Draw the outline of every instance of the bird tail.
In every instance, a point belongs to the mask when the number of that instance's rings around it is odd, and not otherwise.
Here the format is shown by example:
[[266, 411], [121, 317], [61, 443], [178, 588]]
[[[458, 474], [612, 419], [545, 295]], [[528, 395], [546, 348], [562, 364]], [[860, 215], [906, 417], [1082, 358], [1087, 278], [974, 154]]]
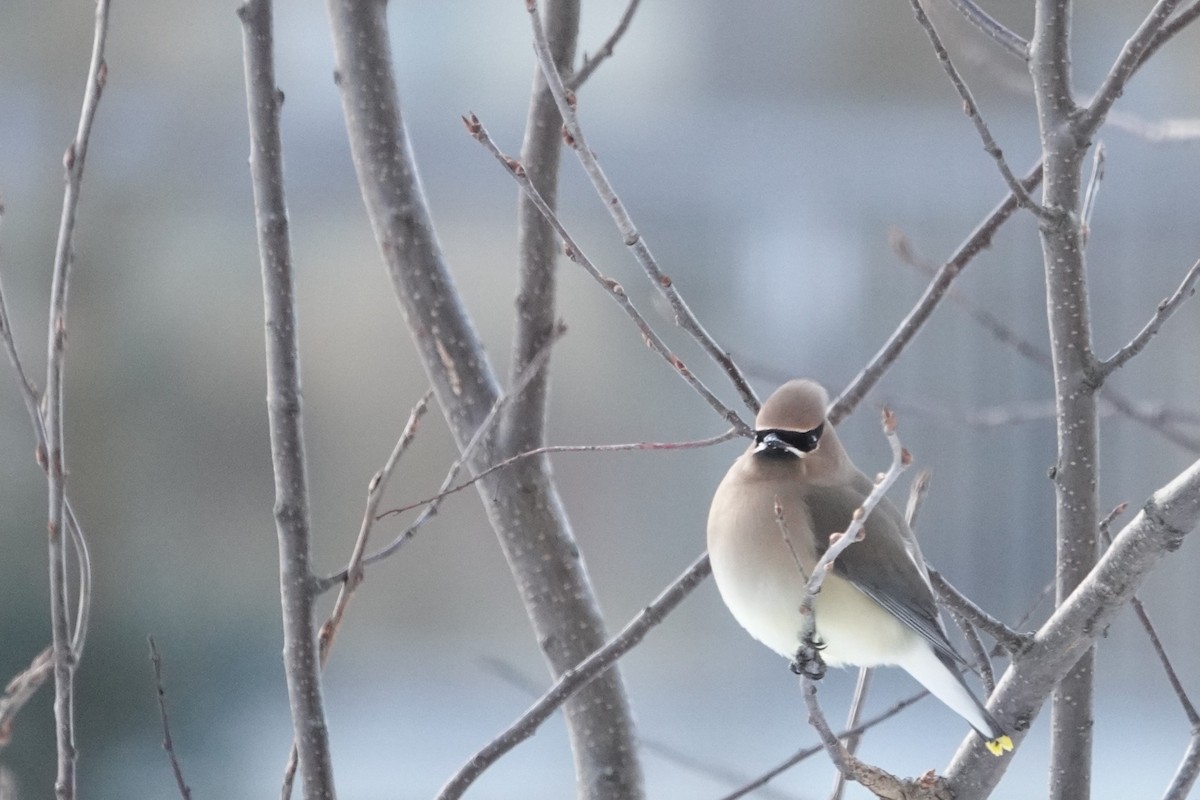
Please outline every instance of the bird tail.
[[922, 646], [914, 649], [900, 665], [944, 704], [964, 718], [980, 736], [988, 750], [996, 757], [1014, 748], [1010, 737], [967, 686], [956, 664], [948, 657], [929, 646]]

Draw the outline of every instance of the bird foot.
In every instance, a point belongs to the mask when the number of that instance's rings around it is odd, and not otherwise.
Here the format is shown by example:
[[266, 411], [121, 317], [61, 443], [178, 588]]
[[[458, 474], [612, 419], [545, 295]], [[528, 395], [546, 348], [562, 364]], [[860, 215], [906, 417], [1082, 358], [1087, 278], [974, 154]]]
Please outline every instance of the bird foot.
[[826, 665], [819, 651], [824, 648], [824, 644], [810, 634], [804, 640], [796, 652], [790, 666], [792, 672], [802, 677], [806, 677], [814, 681], [822, 679], [826, 672]]

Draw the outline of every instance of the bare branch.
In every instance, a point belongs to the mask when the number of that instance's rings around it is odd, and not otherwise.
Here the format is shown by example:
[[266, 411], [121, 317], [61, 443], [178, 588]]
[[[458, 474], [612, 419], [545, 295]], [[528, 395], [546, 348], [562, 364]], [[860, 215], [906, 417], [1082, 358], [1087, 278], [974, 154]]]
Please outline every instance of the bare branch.
[[[377, 510], [387, 484], [401, 457], [411, 443], [416, 434], [418, 421], [426, 412], [432, 393], [432, 388], [419, 400], [412, 410], [397, 442], [381, 469], [377, 471], [369, 482], [366, 507], [348, 565], [344, 571], [346, 578], [342, 583], [334, 608], [319, 630], [318, 639], [320, 669], [325, 669], [329, 654], [351, 599], [364, 578], [363, 561], [371, 530], [377, 518]], [[295, 775], [299, 765], [297, 744], [294, 738], [281, 785], [280, 797], [285, 800], [291, 797]]]
[[78, 126], [73, 140], [68, 146], [63, 159], [66, 182], [52, 274], [47, 343], [47, 375], [44, 399], [45, 453], [48, 488], [48, 528], [53, 672], [55, 681], [54, 713], [55, 717], [57, 764], [55, 792], [59, 800], [72, 800], [76, 795], [76, 754], [74, 734], [74, 674], [77, 664], [68, 611], [69, 597], [66, 553], [62, 533], [67, 524], [65, 451], [63, 416], [63, 379], [67, 331], [67, 294], [73, 255], [73, 242], [82, 180], [93, 122], [107, 76], [104, 52], [108, 28], [109, 0], [97, 0], [93, 42]]
[[1151, 48], [1159, 46], [1155, 41], [1181, 0], [1158, 0], [1154, 7], [1125, 44], [1092, 100], [1078, 121], [1079, 128], [1088, 134], [1096, 130], [1103, 121], [1109, 109], [1123, 93], [1128, 82], [1137, 70], [1145, 61]]
[[565, 81], [566, 88], [572, 91], [577, 90], [594, 72], [605, 60], [612, 56], [616, 45], [623, 37], [628, 29], [641, 0], [630, 0], [616, 27], [594, 55], [590, 57], [585, 53], [581, 67]]
[[[1051, 472], [1055, 488], [1056, 600], [1061, 604], [1087, 576], [1096, 563], [1098, 510], [1099, 422], [1095, 383], [1089, 379], [1095, 364], [1084, 252], [1078, 221], [1083, 163], [1089, 141], [1076, 124], [1081, 115], [1073, 96], [1071, 76], [1071, 3], [1060, 0], [1037, 0], [1029, 63], [1045, 168], [1043, 206], [1060, 216], [1058, 222], [1044, 219], [1039, 227], [1044, 274], [1056, 403], [1056, 462]], [[1094, 651], [1083, 652], [1054, 689], [1051, 710], [1050, 800], [1083, 800], [1090, 796], [1094, 729]]]
[[0, 696], [0, 749], [6, 746], [11, 740], [16, 714], [24, 707], [53, 672], [53, 648], [48, 646], [34, 657], [29, 666], [11, 679]]
[[[565, 326], [560, 323], [554, 332], [554, 336], [545, 342], [540, 353], [527, 363], [522, 373], [518, 374], [511, 389], [498, 395], [483, 420], [467, 442], [460, 450], [460, 454], [451, 465], [437, 493], [426, 503], [417, 504], [427, 506], [420, 516], [386, 546], [362, 560], [364, 565], [375, 563], [391, 556], [416, 534], [437, 512], [442, 498], [455, 492], [451, 487], [464, 465], [471, 462], [476, 451], [491, 433], [507, 403], [523, 392], [545, 366], [549, 359], [552, 347], [566, 332]], [[320, 582], [322, 590], [347, 580], [348, 573], [344, 570]], [[483, 477], [482, 473], [465, 485], [470, 485]], [[385, 512], [384, 516], [395, 512]]]
[[662, 357], [714, 410], [738, 429], [742, 435], [749, 436], [753, 429], [741, 419], [737, 412], [725, 405], [671, 350], [632, 303], [624, 289], [619, 283], [600, 272], [579, 247], [556, 214], [531, 183], [521, 164], [501, 151], [476, 115], [470, 114], [462, 119], [469, 133], [487, 149], [507, 170], [557, 233], [563, 242], [567, 256], [582, 267], [614, 300], [639, 329], [647, 346]]
[[19, 785], [13, 773], [4, 765], [0, 762], [0, 800], [19, 800]]
[[[527, 0], [526, 6], [532, 23], [534, 47], [538, 60], [563, 119], [569, 145], [575, 150], [595, 189], [609, 211], [624, 241], [657, 289], [668, 301], [675, 315], [676, 324], [683, 328], [726, 373], [748, 408], [755, 413], [761, 404], [745, 377], [729, 355], [704, 328], [675, 288], [671, 278], [662, 271], [587, 143], [575, 112], [575, 96], [567, 90], [555, 65], [537, 9], [537, 0]], [[737, 420], [726, 417], [731, 424], [738, 425]]]
[[[375, 0], [327, 0], [339, 87], [352, 158], [370, 223], [411, 335], [461, 453], [501, 394], [500, 383], [454, 282], [433, 225], [398, 99], [386, 5]], [[603, 645], [607, 637], [602, 612], [553, 477], [538, 460], [528, 460], [478, 483], [478, 489], [530, 621], [534, 636], [553, 675], [558, 676]], [[580, 795], [592, 798], [640, 797], [643, 791], [635, 741], [635, 723], [619, 669], [612, 669], [574, 698], [564, 707]], [[490, 454], [482, 451], [469, 459], [472, 471], [488, 467]]]
[[555, 453], [647, 451], [663, 451], [701, 448], [722, 443], [738, 436], [739, 432], [732, 428], [715, 436], [697, 440], [674, 442], [643, 442], [612, 444], [580, 445], [551, 445], [517, 454], [487, 468], [469, 480], [442, 491], [431, 497], [409, 503], [382, 513], [379, 518], [404, 512], [439, 501], [446, 496], [464, 490], [494, 472], [507, 467], [526, 458]]
[[[849, 711], [847, 715], [846, 728], [851, 730], [860, 724], [862, 713], [869, 690], [873, 673], [873, 668], [867, 667], [860, 667], [858, 673]], [[829, 800], [841, 800], [844, 794], [846, 782], [846, 775], [839, 770], [836, 774], [833, 788]], [[844, 737], [838, 737], [843, 743], [847, 753], [855, 755], [862, 738], [862, 733]]]
[[[0, 284], [0, 337], [3, 341], [8, 358], [16, 374], [21, 395], [35, 432], [39, 463], [45, 463], [45, 428], [40, 409], [37, 390], [25, 371], [16, 346], [2, 284]], [[4, 206], [0, 200], [0, 224], [4, 218]]]
[[[950, 287], [947, 293], [950, 299], [965, 310], [967, 314], [998, 340], [1008, 345], [1028, 360], [1048, 371], [1053, 372], [1053, 363], [1050, 353], [1022, 336], [986, 307], [970, 298], [956, 287]], [[1110, 386], [1104, 384], [1100, 389], [1100, 397], [1118, 412], [1148, 427], [1174, 443], [1194, 453], [1200, 453], [1200, 438], [1189, 434], [1170, 424], [1172, 415], [1160, 407], [1149, 407], [1135, 402]], [[934, 274], [933, 266], [917, 255], [906, 236], [894, 228], [888, 233], [893, 249], [904, 263], [927, 275]], [[984, 424], [995, 424], [1004, 420], [988, 419], [988, 412], [977, 418]]]
[[[971, 234], [938, 271], [918, 301], [885, 344], [834, 401], [827, 413], [830, 423], [835, 425], [851, 413], [897, 359], [923, 326], [946, 294], [953, 281], [978, 253], [990, 245], [992, 237], [1002, 224], [1010, 218], [1020, 205], [1011, 192]], [[1042, 181], [1042, 166], [1040, 161], [1020, 183], [1027, 192], [1031, 192]]]
[[1090, 233], [1090, 225], [1100, 184], [1104, 176], [1105, 154], [1105, 148], [1103, 142], [1098, 142], [1095, 148], [1091, 173], [1083, 197], [1082, 208], [1080, 214], [1080, 239], [1082, 244], [1086, 246]]
[[910, 0], [916, 19], [927, 35], [938, 59], [962, 101], [964, 112], [973, 123], [982, 141], [985, 150], [996, 163], [1002, 176], [1019, 205], [1030, 210], [1040, 218], [1046, 218], [1047, 212], [1029, 194], [1010, 168], [981, 114], [970, 90], [956, 69], [932, 22], [924, 11], [920, 0]]
[[930, 567], [929, 572], [930, 580], [941, 602], [953, 612], [960, 615], [995, 639], [1009, 654], [1016, 655], [1025, 650], [1032, 641], [1032, 636], [1018, 633], [982, 609], [950, 583], [936, 570]]
[[[639, 743], [645, 751], [656, 755], [668, 762], [697, 774], [705, 776], [714, 781], [733, 786], [740, 786], [745, 784], [750, 778], [739, 770], [715, 763], [715, 759], [710, 756], [698, 757], [685, 752], [680, 749], [660, 741], [639, 737]], [[794, 800], [794, 795], [788, 792], [767, 787], [759, 791], [756, 800]]]
[[[80, 663], [86, 643], [92, 596], [92, 566], [86, 538], [64, 489], [63, 502], [67, 527], [78, 564], [78, 588], [75, 624], [72, 629], [71, 644], [72, 655], [76, 664]], [[47, 458], [46, 427], [36, 388], [28, 377], [17, 349], [2, 285], [0, 285], [0, 336], [18, 381], [19, 389], [29, 417], [35, 440], [35, 458], [48, 478], [49, 464]], [[17, 713], [51, 674], [49, 657], [51, 652], [50, 647], [33, 660], [31, 666], [13, 678], [9, 685], [14, 691], [0, 698], [0, 748], [7, 743]], [[0, 222], [4, 221], [4, 205], [0, 200]]]
[[506, 753], [533, 734], [542, 723], [577, 692], [614, 665], [617, 660], [639, 643], [649, 630], [658, 624], [703, 580], [712, 572], [707, 554], [702, 554], [688, 569], [649, 604], [614, 637], [572, 669], [566, 670], [548, 691], [508, 728], [468, 760], [443, 787], [437, 796], [438, 800], [456, 800], [487, 769]]
[[967, 643], [974, 661], [974, 668], [982, 682], [985, 696], [991, 694], [995, 687], [995, 676], [990, 656], [984, 645], [976, 627], [963, 615], [951, 610], [950, 614], [962, 633]]
[[275, 518], [279, 550], [285, 674], [305, 796], [309, 800], [336, 796], [314, 632], [316, 581], [311, 568], [307, 470], [301, 408], [301, 387], [294, 282], [282, 169], [282, 149], [279, 119], [283, 96], [275, 83], [271, 0], [249, 0], [237, 10], [242, 23], [246, 87], [251, 144], [250, 162], [263, 284], [266, 341], [267, 401], [273, 471], [275, 478]]
[[[1147, 634], [1172, 688], [1178, 698], [1194, 734], [1200, 730], [1200, 715], [1191, 700], [1170, 659], [1153, 623], [1140, 598], [1135, 594], [1130, 601], [1136, 615]], [[1101, 535], [1106, 545], [1111, 546], [1112, 538], [1110, 531], [1111, 522], [1126, 511], [1127, 503], [1121, 503], [1110, 512], [1102, 522], [1100, 528]]]
[[191, 800], [191, 791], [184, 778], [181, 765], [175, 751], [166, 704], [166, 692], [162, 674], [162, 660], [153, 636], [149, 636], [148, 639], [156, 688], [160, 719], [163, 731], [162, 747], [167, 754], [180, 795], [185, 800]]
[[1200, 772], [1200, 731], [1194, 730], [1180, 764], [1171, 782], [1163, 796], [1163, 800], [1187, 800]]
[[931, 772], [916, 780], [902, 780], [879, 768], [861, 761], [847, 751], [833, 732], [823, 714], [816, 697], [816, 684], [811, 678], [804, 676], [802, 680], [804, 697], [809, 711], [809, 722], [817, 731], [826, 749], [838, 770], [850, 780], [860, 783], [878, 797], [888, 800], [953, 800], [953, 795], [948, 792], [942, 779]]
[[[1065, 128], [1068, 120], [1075, 116], [1078, 108], [1075, 102], [1070, 77], [1070, 23], [1072, 4], [1063, 0], [1036, 0], [1034, 30], [1030, 42], [1029, 67], [1040, 117], [1048, 122], [1051, 117]], [[1042, 124], [1042, 130], [1051, 134], [1047, 124]], [[1049, 206], [1049, 200], [1044, 197], [1043, 201]]]
[[1012, 54], [1024, 61], [1028, 59], [1028, 43], [1025, 39], [1002, 24], [988, 14], [972, 0], [950, 0], [951, 4], [970, 22]]
[[[647, 752], [653, 753], [666, 761], [698, 774], [735, 786], [745, 785], [748, 778], [736, 770], [714, 763], [713, 759], [697, 757], [667, 743], [639, 734], [638, 743]], [[533, 698], [539, 697], [543, 690], [531, 677], [506, 660], [485, 655], [477, 660], [485, 671]], [[791, 800], [791, 796], [783, 792], [765, 788], [759, 796], [773, 800]]]
[[929, 469], [922, 469], [912, 481], [908, 498], [905, 509], [905, 519], [911, 530], [915, 530], [920, 510], [931, 484], [932, 474]]
[[1151, 644], [1182, 707], [1194, 732], [1200, 729], [1200, 715], [1188, 695], [1169, 657], [1153, 623], [1148, 614], [1142, 601], [1135, 594], [1130, 601], [1136, 616], [1149, 637]]
[[1200, 0], [1193, 0], [1193, 2], [1163, 24], [1151, 38], [1149, 44], [1145, 49], [1137, 63], [1139, 69], [1159, 48], [1200, 17]]
[[[824, 743], [800, 749], [786, 760], [731, 794], [723, 796], [720, 800], [737, 800], [756, 791], [784, 772], [825, 749]], [[856, 727], [837, 734], [837, 739], [844, 739], [861, 734], [896, 715], [929, 695], [928, 690], [922, 690], [898, 702], [888, 709], [860, 724]]]
[[378, 517], [378, 508], [388, 482], [400, 459], [415, 437], [419, 420], [425, 414], [433, 391], [429, 390], [420, 399], [411, 411], [399, 439], [384, 464], [369, 481], [367, 500], [361, 524], [346, 571], [347, 578], [340, 591], [332, 612], [320, 631], [319, 638], [321, 666], [325, 666], [330, 651], [350, 600], [364, 576], [363, 569], [366, 546], [374, 523]]
[[[1200, 522], [1200, 461], [1195, 462], [1149, 498], [1140, 513], [1126, 525], [1084, 581], [1069, 595], [1037, 633], [1029, 649], [1007, 669], [989, 703], [993, 715], [1017, 739], [1022, 738], [1050, 692], [1089, 649], [1162, 558], [1179, 548], [1184, 538]], [[971, 736], [961, 744], [945, 776], [958, 797], [986, 796], [995, 787], [1010, 760], [983, 759]]]
[[1160, 302], [1153, 316], [1133, 339], [1109, 358], [1099, 363], [1096, 368], [1095, 381], [1101, 382], [1139, 353], [1159, 331], [1162, 326], [1182, 305], [1185, 301], [1195, 294], [1197, 283], [1200, 279], [1200, 260], [1197, 260], [1189, 269], [1180, 285], [1172, 295]]
[[[518, 257], [516, 308], [509, 372], [512, 382], [557, 334], [557, 282], [559, 250], [554, 230], [529, 196], [519, 192], [517, 221]], [[556, 208], [562, 145], [561, 118], [541, 70], [535, 67], [521, 152], [525, 176], [551, 209]], [[536, 372], [525, 390], [515, 395], [497, 422], [494, 448], [502, 457], [544, 445], [549, 393], [549, 369]], [[566, 73], [571, 70], [579, 31], [580, 0], [548, 0], [545, 6], [545, 23], [555, 64]], [[544, 463], [535, 462], [527, 465], [529, 470], [543, 473], [548, 469]]]
[[[892, 451], [893, 460], [888, 470], [877, 478], [871, 491], [853, 515], [845, 531], [831, 534], [827, 548], [810, 573], [806, 576], [796, 551], [792, 550], [798, 571], [806, 578], [805, 591], [799, 606], [801, 617], [799, 636], [801, 644], [793, 670], [800, 674], [809, 676], [809, 661], [819, 662], [819, 651], [815, 644], [815, 599], [821, 588], [837, 557], [851, 545], [865, 536], [865, 524], [870, 515], [900, 475], [912, 463], [911, 455], [901, 445], [897, 436], [895, 415], [885, 407], [882, 412], [882, 426]], [[781, 504], [776, 497], [776, 516], [784, 542], [792, 549], [792, 542], [785, 525]]]

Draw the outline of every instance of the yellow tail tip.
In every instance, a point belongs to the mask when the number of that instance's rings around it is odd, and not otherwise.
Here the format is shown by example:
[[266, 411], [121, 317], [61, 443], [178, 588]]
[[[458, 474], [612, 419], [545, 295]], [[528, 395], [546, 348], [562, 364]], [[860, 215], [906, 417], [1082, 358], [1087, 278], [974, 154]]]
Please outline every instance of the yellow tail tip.
[[1003, 735], [994, 739], [985, 742], [987, 749], [996, 757], [1002, 756], [1004, 752], [1013, 751], [1013, 743], [1011, 739], [1008, 735]]

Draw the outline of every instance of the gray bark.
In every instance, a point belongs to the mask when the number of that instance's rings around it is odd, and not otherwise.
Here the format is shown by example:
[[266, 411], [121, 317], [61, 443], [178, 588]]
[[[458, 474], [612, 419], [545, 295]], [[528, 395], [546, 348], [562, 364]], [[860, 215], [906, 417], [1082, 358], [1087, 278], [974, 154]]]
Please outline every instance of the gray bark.
[[[499, 395], [498, 381], [455, 287], [433, 229], [402, 120], [392, 67], [383, 4], [375, 0], [328, 0], [339, 82], [353, 157], [366, 208], [403, 313], [441, 405], [460, 448], [465, 447]], [[586, 570], [545, 461], [532, 458], [480, 480], [479, 490], [552, 673], [560, 676], [605, 643], [604, 626]], [[640, 798], [641, 774], [634, 748], [632, 717], [618, 672], [612, 669], [573, 698], [565, 710], [576, 761], [579, 796], [589, 798]], [[544, 384], [523, 405], [522, 424], [510, 416], [502, 422], [500, 434], [470, 457], [470, 467], [477, 472], [489, 466], [499, 453], [522, 441], [541, 441], [540, 420], [532, 416], [544, 412]], [[531, 358], [535, 341], [546, 332], [530, 316], [520, 324], [530, 324], [517, 360]]]

